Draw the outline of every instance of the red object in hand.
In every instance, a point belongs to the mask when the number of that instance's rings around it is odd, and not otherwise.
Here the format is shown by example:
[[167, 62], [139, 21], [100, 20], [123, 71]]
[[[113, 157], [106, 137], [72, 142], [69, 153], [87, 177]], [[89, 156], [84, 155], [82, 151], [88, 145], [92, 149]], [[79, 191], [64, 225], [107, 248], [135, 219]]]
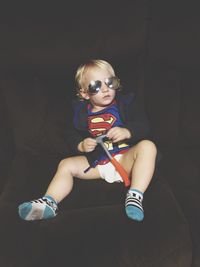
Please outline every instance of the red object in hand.
[[122, 166], [116, 159], [112, 157], [113, 158], [110, 158], [111, 163], [113, 164], [115, 168], [118, 172], [122, 178], [126, 187], [130, 186], [130, 181], [128, 175], [126, 171]]
[[101, 145], [111, 162], [114, 166], [115, 168], [122, 178], [124, 182], [126, 187], [128, 187], [130, 185], [130, 181], [128, 175], [126, 171], [120, 163], [113, 157], [112, 156], [105, 145], [103, 141], [103, 140], [106, 136], [107, 135], [102, 135], [96, 138], [97, 143]]

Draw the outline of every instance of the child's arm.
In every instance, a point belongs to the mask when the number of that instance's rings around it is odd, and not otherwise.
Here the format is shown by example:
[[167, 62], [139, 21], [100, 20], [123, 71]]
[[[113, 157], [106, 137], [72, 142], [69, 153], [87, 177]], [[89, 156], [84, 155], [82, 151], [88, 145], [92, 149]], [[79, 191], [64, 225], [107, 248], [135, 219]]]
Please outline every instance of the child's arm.
[[148, 118], [147, 118], [143, 103], [142, 104], [140, 100], [135, 97], [133, 97], [129, 104], [124, 105], [124, 110], [123, 108], [124, 113], [124, 117], [125, 127], [130, 131], [131, 135], [131, 137], [129, 141], [132, 143], [136, 143], [141, 140], [144, 139], [148, 138], [150, 130], [150, 127]]

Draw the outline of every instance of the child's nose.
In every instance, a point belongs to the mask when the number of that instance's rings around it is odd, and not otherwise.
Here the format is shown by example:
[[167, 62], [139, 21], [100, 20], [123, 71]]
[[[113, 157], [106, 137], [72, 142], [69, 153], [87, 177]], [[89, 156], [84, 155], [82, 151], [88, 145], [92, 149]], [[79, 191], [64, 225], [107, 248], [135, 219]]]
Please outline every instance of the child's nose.
[[109, 90], [108, 86], [104, 83], [102, 83], [101, 91], [103, 92], [107, 92]]

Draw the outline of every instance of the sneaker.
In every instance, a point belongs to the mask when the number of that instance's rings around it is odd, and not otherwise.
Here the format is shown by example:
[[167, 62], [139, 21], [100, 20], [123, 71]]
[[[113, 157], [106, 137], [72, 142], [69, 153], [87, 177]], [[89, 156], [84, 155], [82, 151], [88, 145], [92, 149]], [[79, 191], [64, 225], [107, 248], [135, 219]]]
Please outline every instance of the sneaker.
[[57, 214], [58, 208], [56, 202], [52, 200], [47, 197], [43, 197], [29, 202], [22, 203], [18, 208], [19, 216], [23, 219], [28, 221], [33, 220], [39, 220], [52, 218], [56, 216]]

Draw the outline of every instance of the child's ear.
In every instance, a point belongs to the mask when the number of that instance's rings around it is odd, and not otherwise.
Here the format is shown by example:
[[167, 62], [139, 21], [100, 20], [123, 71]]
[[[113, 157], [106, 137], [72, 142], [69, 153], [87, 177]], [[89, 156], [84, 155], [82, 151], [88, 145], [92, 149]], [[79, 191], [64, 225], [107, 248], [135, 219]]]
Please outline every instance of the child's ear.
[[85, 92], [85, 90], [81, 88], [79, 91], [81, 96], [82, 96], [83, 99], [88, 100], [89, 99], [89, 95], [88, 94], [86, 90]]

